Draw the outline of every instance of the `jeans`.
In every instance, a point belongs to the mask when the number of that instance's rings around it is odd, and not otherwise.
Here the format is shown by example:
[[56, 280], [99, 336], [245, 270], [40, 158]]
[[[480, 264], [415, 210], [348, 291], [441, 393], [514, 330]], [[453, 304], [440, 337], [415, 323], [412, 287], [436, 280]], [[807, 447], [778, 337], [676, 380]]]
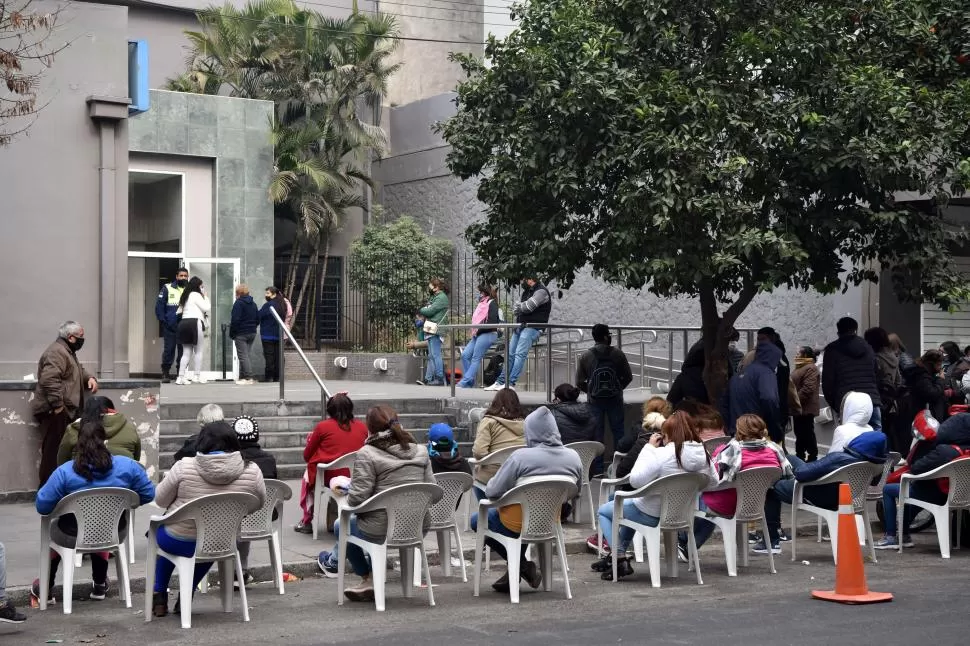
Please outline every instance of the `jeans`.
[[[815, 506], [834, 511], [838, 510], [839, 488], [839, 483], [822, 485], [805, 486], [803, 496], [803, 500]], [[778, 481], [773, 488], [768, 490], [769, 500], [773, 493], [778, 499], [779, 517], [780, 519], [780, 502], [791, 504], [793, 500], [796, 481], [792, 479]], [[788, 460], [795, 471], [806, 464], [795, 455], [788, 455]], [[768, 521], [771, 530], [772, 520], [769, 516]], [[768, 501], [766, 503], [766, 514], [769, 510]]]
[[485, 355], [497, 339], [497, 333], [491, 332], [489, 333], [479, 334], [472, 338], [466, 346], [462, 353], [461, 357], [463, 368], [463, 378], [457, 385], [460, 387], [466, 387], [470, 388], [475, 386], [475, 378], [479, 367]]
[[239, 362], [239, 379], [250, 379], [253, 377], [251, 360], [251, 351], [255, 338], [255, 333], [248, 333], [250, 334], [237, 335], [233, 340], [238, 358]]
[[442, 357], [442, 338], [437, 335], [432, 335], [425, 338], [428, 343], [428, 358], [425, 376], [425, 382], [431, 384], [444, 384], [444, 367]]
[[[513, 333], [509, 342], [509, 349], [511, 356], [511, 365], [509, 369], [509, 385], [515, 386], [525, 367], [529, 351], [540, 335], [541, 330], [534, 328], [519, 328]], [[495, 383], [501, 385], [505, 385], [505, 375], [503, 370], [499, 375]]]
[[[511, 538], [519, 537], [519, 533], [512, 531], [502, 524], [498, 509], [493, 508], [488, 510], [487, 521], [487, 526], [488, 530]], [[498, 554], [504, 560], [508, 560], [507, 552], [504, 545], [490, 537], [486, 537], [485, 544]], [[470, 518], [471, 527], [473, 531], [477, 531], [478, 519], [477, 513]], [[527, 545], [523, 543], [520, 558], [520, 562], [526, 562], [525, 554]]]
[[181, 346], [177, 341], [177, 325], [172, 327], [165, 325], [163, 332], [163, 350], [161, 362], [161, 367], [164, 374], [169, 374], [173, 363], [173, 358], [176, 366], [180, 365], [183, 351]]
[[818, 454], [818, 448], [814, 425], [814, 415], [798, 415], [793, 417], [793, 429], [795, 437], [795, 453], [797, 457], [808, 462], [816, 461]]
[[[355, 573], [359, 576], [363, 577], [369, 575], [371, 571], [371, 566], [366, 554], [360, 546], [348, 543], [347, 546], [347, 559]], [[350, 535], [366, 540], [371, 540], [359, 531], [357, 524], [357, 516], [352, 514], [350, 522]], [[339, 555], [338, 542], [331, 552], [329, 563], [335, 567], [338, 563]], [[334, 526], [334, 534], [339, 540], [340, 530], [340, 523], [338, 519]]]
[[[604, 418], [607, 419], [612, 431], [613, 439], [612, 447], [614, 451], [624, 435], [624, 403], [622, 397], [611, 399], [589, 399], [588, 401], [597, 422], [595, 440], [605, 444], [606, 426]], [[595, 475], [603, 472], [603, 456], [597, 456], [591, 466], [591, 473]]]
[[882, 431], [882, 414], [881, 407], [874, 406], [869, 422], [869, 424], [873, 429], [875, 431]]
[[269, 382], [279, 381], [279, 347], [280, 341], [271, 339], [261, 339], [265, 368], [264, 372], [265, 380]]
[[[196, 541], [177, 538], [170, 535], [164, 527], [159, 527], [156, 534], [158, 548], [176, 556], [190, 557], [195, 553]], [[162, 593], [167, 591], [171, 577], [175, 569], [175, 564], [160, 556], [156, 559], [155, 570], [155, 579], [153, 592]], [[193, 579], [193, 589], [199, 584], [212, 566], [213, 562], [196, 563]]]
[[[714, 523], [705, 519], [694, 517], [693, 533], [696, 545], [698, 549], [710, 538], [716, 528]], [[685, 547], [688, 543], [686, 532], [682, 531], [678, 533], [678, 542]], [[708, 509], [701, 498], [699, 502], [699, 511], [707, 511]]]
[[[898, 510], [898, 500], [900, 493], [900, 485], [895, 483], [885, 485], [883, 492], [884, 531], [887, 536], [893, 537], [897, 536]], [[910, 484], [910, 497], [934, 504], [944, 505], [948, 496], [939, 489], [936, 481], [917, 481]], [[904, 536], [908, 536], [908, 529], [920, 508], [907, 504], [904, 509]]]
[[[659, 518], [645, 513], [636, 506], [633, 500], [625, 500], [623, 506], [623, 518], [646, 526], [655, 527], [659, 524]], [[598, 515], [603, 534], [606, 541], [612, 540], [613, 513], [613, 500], [602, 505], [598, 511]], [[619, 530], [619, 546], [610, 546], [619, 554], [626, 551], [635, 534], [635, 530], [629, 527], [623, 526]]]

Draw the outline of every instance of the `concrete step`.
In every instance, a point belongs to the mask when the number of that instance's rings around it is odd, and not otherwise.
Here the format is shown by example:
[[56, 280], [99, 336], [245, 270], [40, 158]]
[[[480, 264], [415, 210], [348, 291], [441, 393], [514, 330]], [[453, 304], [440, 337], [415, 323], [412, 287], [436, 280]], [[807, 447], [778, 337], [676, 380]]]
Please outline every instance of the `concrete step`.
[[[216, 401], [222, 407], [226, 417], [234, 417], [245, 414], [256, 418], [302, 416], [321, 417], [320, 401], [287, 401], [279, 402], [223, 403]], [[390, 406], [400, 414], [415, 413], [431, 414], [446, 412], [446, 404], [444, 400], [414, 399], [389, 399], [385, 400], [355, 400], [355, 409], [363, 414], [371, 407], [380, 404]], [[162, 403], [159, 408], [160, 420], [177, 420], [196, 419], [201, 405], [197, 403]]]
[[[292, 431], [301, 431], [308, 434], [320, 420], [318, 416], [281, 416], [266, 417], [255, 417], [260, 430], [261, 436], [269, 432]], [[435, 423], [444, 422], [453, 426], [457, 426], [457, 415], [449, 412], [440, 412], [436, 413], [402, 413], [398, 416], [403, 426], [408, 429], [426, 429]], [[189, 435], [198, 432], [198, 425], [197, 420], [193, 417], [184, 419], [163, 419], [160, 423], [160, 435]], [[364, 421], [364, 415], [357, 415], [358, 419]]]

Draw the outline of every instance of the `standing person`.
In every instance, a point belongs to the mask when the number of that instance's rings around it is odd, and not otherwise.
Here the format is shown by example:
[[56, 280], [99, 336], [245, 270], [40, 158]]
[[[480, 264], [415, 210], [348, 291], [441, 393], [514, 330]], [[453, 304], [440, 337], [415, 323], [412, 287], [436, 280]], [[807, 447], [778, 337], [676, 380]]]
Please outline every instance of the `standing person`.
[[426, 319], [425, 327], [430, 323], [434, 326], [434, 334], [427, 326], [424, 330], [428, 349], [428, 360], [424, 380], [418, 380], [418, 385], [439, 386], [445, 385], [444, 368], [442, 357], [442, 349], [443, 331], [437, 330], [438, 326], [448, 324], [448, 314], [450, 306], [447, 287], [442, 279], [435, 277], [429, 281], [429, 289], [431, 297], [427, 305], [419, 309], [419, 314]]
[[[547, 287], [534, 278], [527, 278], [523, 280], [520, 301], [514, 305], [515, 321], [521, 325], [512, 335], [509, 341], [509, 349], [512, 356], [509, 368], [509, 387], [513, 389], [525, 367], [529, 351], [543, 330], [538, 327], [525, 327], [529, 324], [539, 325], [548, 323], [552, 308], [551, 295]], [[484, 390], [497, 391], [505, 388], [505, 374], [502, 370], [494, 384]]]
[[728, 349], [728, 356], [730, 372], [729, 377], [739, 372], [745, 354], [736, 346], [740, 340], [740, 332], [735, 329], [730, 337]]
[[[293, 528], [297, 533], [313, 534], [312, 524], [315, 513], [324, 513], [328, 532], [336, 519], [336, 503], [332, 499], [330, 509], [316, 511], [314, 507], [314, 496], [318, 465], [332, 462], [363, 447], [368, 436], [367, 426], [355, 417], [353, 400], [345, 393], [337, 393], [327, 401], [327, 418], [317, 423], [308, 437], [303, 453], [307, 468], [302, 479], [300, 501], [300, 507], [303, 512], [301, 521]], [[350, 469], [325, 470], [324, 477], [325, 483], [338, 476], [351, 477]]]
[[95, 394], [98, 389], [97, 380], [84, 369], [75, 355], [84, 345], [84, 328], [75, 321], [67, 321], [58, 328], [58, 337], [43, 353], [38, 363], [36, 384], [30, 406], [42, 434], [42, 450], [39, 468], [39, 486], [43, 486], [57, 467], [57, 455], [62, 438], [68, 425], [83, 407], [86, 391]]
[[784, 443], [784, 428], [780, 411], [778, 383], [776, 370], [782, 355], [781, 349], [772, 341], [767, 339], [760, 340], [755, 350], [754, 360], [740, 373], [730, 379], [722, 407], [727, 423], [726, 433], [734, 436], [736, 421], [744, 414], [755, 414], [765, 421], [770, 439], [779, 444]]
[[176, 385], [186, 385], [192, 383], [193, 379], [188, 369], [190, 362], [194, 365], [197, 383], [203, 384], [207, 382], [202, 373], [202, 368], [205, 334], [208, 327], [207, 318], [211, 308], [209, 300], [205, 296], [202, 280], [197, 276], [191, 278], [183, 291], [179, 301], [178, 313], [181, 317], [178, 328], [178, 340], [183, 349], [183, 354], [181, 360]]
[[675, 379], [667, 396], [667, 401], [675, 408], [685, 399], [689, 399], [706, 404], [710, 403], [708, 392], [703, 379], [703, 373], [705, 362], [705, 352], [703, 344], [699, 343], [694, 345], [689, 351], [681, 367], [681, 371]]
[[[597, 419], [597, 441], [605, 443], [605, 425], [604, 418], [608, 418], [613, 436], [612, 447], [618, 446], [624, 435], [624, 408], [623, 391], [633, 380], [631, 368], [624, 352], [611, 346], [611, 336], [608, 326], [604, 324], [595, 324], [591, 330], [595, 345], [581, 357], [576, 376], [576, 382], [579, 389], [587, 394], [587, 399]], [[593, 465], [594, 474], [602, 470], [602, 458], [598, 456]]]
[[795, 455], [804, 461], [809, 462], [815, 461], [818, 457], [818, 447], [815, 432], [815, 418], [820, 412], [819, 398], [820, 382], [819, 370], [816, 364], [816, 354], [812, 347], [804, 346], [799, 349], [795, 362], [796, 368], [791, 377], [796, 388], [801, 407], [801, 412], [793, 417], [793, 429], [795, 437]]
[[479, 367], [485, 355], [498, 338], [497, 328], [486, 326], [498, 324], [500, 320], [496, 289], [484, 283], [478, 286], [479, 294], [479, 300], [472, 317], [472, 324], [482, 324], [486, 327], [471, 328], [471, 338], [463, 350], [461, 357], [463, 368], [463, 378], [456, 386], [463, 388], [473, 388], [475, 384], [475, 377]]
[[174, 358], [176, 370], [180, 364], [182, 356], [182, 348], [177, 340], [178, 324], [177, 311], [182, 293], [188, 283], [188, 270], [182, 267], [177, 270], [175, 280], [171, 283], [163, 285], [156, 300], [155, 311], [156, 318], [159, 322], [163, 340], [163, 349], [161, 361], [162, 377], [163, 383], [171, 383], [171, 370]]
[[963, 378], [970, 370], [970, 360], [963, 355], [955, 342], [947, 341], [940, 345], [940, 350], [944, 355], [944, 361], [943, 370], [946, 386], [953, 391], [949, 398], [951, 404], [963, 404], [967, 402], [963, 385]]
[[251, 353], [259, 322], [259, 311], [250, 293], [249, 287], [245, 284], [241, 284], [236, 287], [235, 292], [236, 299], [232, 307], [229, 334], [234, 343], [239, 362], [239, 374], [236, 383], [240, 385], [254, 384], [255, 380], [252, 370]]
[[555, 418], [562, 442], [566, 445], [575, 442], [596, 440], [597, 431], [600, 426], [602, 415], [597, 415], [590, 404], [577, 401], [581, 390], [570, 384], [561, 384], [554, 390], [554, 401], [548, 407]]
[[882, 430], [887, 436], [891, 448], [894, 444], [892, 431], [896, 427], [898, 415], [898, 401], [901, 394], [902, 380], [899, 357], [893, 349], [890, 336], [883, 328], [876, 327], [866, 330], [863, 337], [873, 350], [876, 360], [876, 373], [881, 405], [879, 417], [882, 423]]
[[103, 424], [105, 430], [107, 448], [111, 454], [127, 457], [137, 462], [141, 459], [141, 442], [135, 425], [122, 414], [117, 412], [112, 400], [103, 396], [93, 396], [85, 401], [84, 409], [80, 418], [71, 423], [64, 434], [58, 450], [57, 464], [61, 465], [72, 460], [82, 426], [89, 423]]
[[259, 329], [265, 365], [265, 371], [263, 382], [274, 382], [279, 381], [279, 352], [281, 340], [281, 328], [271, 310], [275, 310], [281, 320], [285, 319], [286, 312], [281, 293], [277, 287], [271, 286], [266, 288], [264, 295], [265, 303], [259, 311]]
[[904, 413], [904, 419], [911, 425], [916, 415], [927, 408], [938, 421], [942, 422], [948, 418], [948, 400], [952, 393], [947, 387], [942, 376], [943, 372], [943, 354], [936, 350], [929, 350], [911, 365], [902, 370], [902, 376], [909, 391], [909, 403], [908, 408]]
[[879, 393], [875, 354], [872, 349], [858, 334], [858, 323], [850, 317], [844, 317], [837, 322], [838, 339], [827, 345], [823, 353], [824, 367], [822, 374], [822, 392], [828, 406], [837, 411], [846, 394], [851, 391], [865, 393], [871, 397], [873, 405], [873, 417], [868, 423], [874, 430], [881, 431], [882, 427], [880, 407], [882, 403]]
[[26, 621], [27, 617], [16, 609], [12, 601], [7, 598], [6, 591], [6, 572], [5, 549], [4, 544], [0, 542], [0, 623], [20, 624]]

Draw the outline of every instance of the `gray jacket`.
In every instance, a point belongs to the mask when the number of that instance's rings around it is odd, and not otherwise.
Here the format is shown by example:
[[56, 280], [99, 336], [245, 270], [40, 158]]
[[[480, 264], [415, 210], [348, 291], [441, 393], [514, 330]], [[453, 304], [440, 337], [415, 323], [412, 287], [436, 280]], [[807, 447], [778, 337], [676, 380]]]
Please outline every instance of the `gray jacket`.
[[578, 454], [574, 451], [563, 446], [554, 417], [547, 407], [540, 407], [525, 418], [526, 448], [520, 449], [511, 454], [495, 475], [488, 481], [485, 495], [492, 500], [499, 498], [515, 486], [520, 479], [538, 476], [568, 476], [574, 478], [579, 487], [582, 482], [582, 464]]
[[[413, 443], [405, 450], [392, 439], [371, 436], [363, 447], [358, 451], [353, 470], [348, 498], [348, 503], [352, 506], [359, 505], [378, 493], [398, 485], [424, 482], [436, 484], [426, 446]], [[377, 541], [382, 541], [387, 532], [387, 516], [385, 511], [374, 511], [357, 515], [357, 525], [361, 533]], [[424, 526], [430, 526], [430, 515], [426, 515]]]

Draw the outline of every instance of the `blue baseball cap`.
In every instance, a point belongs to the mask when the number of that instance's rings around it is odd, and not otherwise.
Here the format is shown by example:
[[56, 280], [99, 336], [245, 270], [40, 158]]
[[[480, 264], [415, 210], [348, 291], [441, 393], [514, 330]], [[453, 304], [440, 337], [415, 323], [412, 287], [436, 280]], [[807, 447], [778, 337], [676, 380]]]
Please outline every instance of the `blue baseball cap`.
[[446, 423], [437, 423], [432, 425], [429, 429], [428, 435], [429, 443], [440, 449], [450, 449], [455, 443], [452, 427]]

